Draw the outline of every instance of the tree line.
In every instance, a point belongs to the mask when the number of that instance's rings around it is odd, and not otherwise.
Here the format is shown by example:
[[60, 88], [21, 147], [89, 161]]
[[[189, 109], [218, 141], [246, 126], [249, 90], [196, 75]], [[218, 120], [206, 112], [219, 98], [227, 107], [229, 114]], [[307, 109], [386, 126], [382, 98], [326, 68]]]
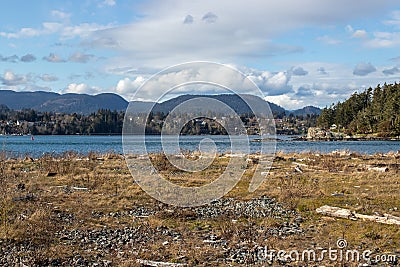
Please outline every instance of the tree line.
[[350, 135], [359, 134], [375, 134], [382, 137], [391, 137], [400, 135], [400, 84], [385, 84], [383, 86], [379, 85], [374, 88], [369, 88], [360, 93], [353, 93], [350, 98], [343, 102], [339, 102], [323, 109], [317, 121], [317, 125], [322, 128], [328, 129], [334, 124], [343, 132]]
[[100, 109], [96, 112], [88, 115], [84, 115], [75, 113], [71, 114], [64, 114], [49, 112], [38, 112], [32, 109], [28, 109], [17, 111], [8, 109], [5, 105], [0, 105], [0, 134], [21, 134], [44, 135], [70, 135], [79, 134], [83, 135], [98, 134], [121, 134], [123, 125], [124, 112], [118, 111], [113, 111], [106, 109]]

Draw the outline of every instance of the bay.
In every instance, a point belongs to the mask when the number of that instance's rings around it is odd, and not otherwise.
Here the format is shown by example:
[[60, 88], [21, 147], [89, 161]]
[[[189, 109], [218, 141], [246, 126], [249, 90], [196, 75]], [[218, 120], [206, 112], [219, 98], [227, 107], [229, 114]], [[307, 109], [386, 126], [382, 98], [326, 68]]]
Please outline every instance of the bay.
[[[111, 152], [121, 154], [123, 153], [122, 136], [36, 136], [32, 141], [30, 136], [0, 136], [0, 152], [4, 153], [9, 157], [23, 157], [28, 156], [35, 157], [39, 157], [45, 154], [59, 155], [68, 151], [74, 151], [80, 154], [86, 155], [90, 152], [107, 153]], [[316, 142], [304, 141], [292, 141], [293, 136], [277, 136], [276, 151], [289, 152], [310, 152], [328, 153], [337, 150], [347, 150], [364, 154], [386, 153], [390, 151], [400, 151], [400, 141], [320, 141]], [[198, 150], [200, 142], [206, 138], [213, 140], [219, 152], [224, 153], [232, 151], [229, 136], [180, 136], [179, 143], [180, 149], [188, 151]], [[138, 154], [144, 154], [148, 152], [160, 152], [162, 148], [160, 136], [147, 136], [145, 150], [143, 144], [143, 138], [139, 136], [131, 136], [129, 139], [129, 150]], [[232, 152], [236, 153], [245, 152], [248, 144], [251, 154], [261, 150], [261, 142], [247, 142], [246, 136], [236, 136], [236, 141], [241, 144], [236, 147]], [[169, 146], [177, 146], [172, 141], [172, 139], [166, 138], [164, 145], [167, 150]], [[266, 141], [263, 146], [270, 147], [274, 142]], [[257, 139], [259, 136], [249, 136], [249, 140]]]

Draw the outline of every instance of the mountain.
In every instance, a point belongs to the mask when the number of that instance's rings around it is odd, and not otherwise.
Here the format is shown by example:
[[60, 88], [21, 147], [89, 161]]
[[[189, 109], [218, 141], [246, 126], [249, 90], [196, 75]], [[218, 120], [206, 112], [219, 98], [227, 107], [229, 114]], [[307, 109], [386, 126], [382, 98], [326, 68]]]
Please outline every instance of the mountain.
[[47, 101], [55, 98], [60, 95], [55, 93], [49, 92], [38, 91], [34, 92], [17, 92], [10, 90], [0, 90], [0, 104], [5, 104], [9, 109], [19, 110], [25, 108], [32, 108], [37, 106]]
[[8, 108], [16, 110], [27, 109], [33, 109], [39, 111], [46, 111], [64, 113], [72, 113], [87, 114], [95, 112], [99, 109], [107, 109], [121, 111], [127, 110], [128, 102], [119, 95], [108, 93], [96, 95], [95, 96], [83, 94], [61, 94], [50, 92], [36, 91], [38, 92], [17, 92], [9, 90], [0, 90], [0, 105], [4, 103]]
[[304, 116], [308, 114], [313, 115], [320, 115], [322, 111], [320, 108], [312, 106], [307, 106], [300, 109], [288, 111], [286, 111], [286, 115], [292, 114], [295, 116]]
[[[205, 97], [214, 99], [226, 104], [234, 110], [238, 114], [242, 114], [251, 113], [251, 108], [246, 104], [249, 103], [255, 111], [262, 111], [266, 110], [266, 106], [268, 103], [273, 114], [277, 116], [285, 114], [285, 109], [275, 104], [266, 101], [259, 97], [251, 95], [242, 95], [224, 94], [222, 95], [183, 95], [166, 101], [161, 103], [156, 104], [153, 109], [154, 112], [158, 112], [167, 113], [173, 110], [175, 107], [184, 102], [198, 97]], [[203, 99], [196, 102], [196, 106], [189, 106], [187, 112], [189, 112], [198, 109], [203, 109], [207, 105], [209, 101]], [[219, 109], [218, 105], [217, 107], [213, 107], [212, 111], [218, 112], [222, 112], [225, 110], [222, 105]]]
[[[29, 109], [46, 112], [89, 114], [95, 112], [99, 109], [107, 109], [121, 111], [125, 111], [128, 105], [127, 101], [119, 95], [110, 93], [105, 93], [96, 95], [78, 94], [60, 94], [52, 92], [37, 91], [35, 92], [17, 92], [10, 90], [0, 90], [0, 105], [5, 105], [9, 108], [14, 110]], [[249, 113], [250, 110], [246, 102], [250, 103], [255, 110], [265, 110], [267, 102], [274, 116], [281, 116], [291, 113], [295, 115], [318, 114], [322, 111], [318, 108], [310, 106], [294, 111], [287, 111], [283, 108], [273, 103], [266, 101], [259, 97], [251, 95], [242, 95], [224, 94], [222, 95], [184, 95], [156, 104], [150, 102], [134, 101], [135, 112], [144, 112], [154, 105], [153, 111], [167, 113], [180, 104], [188, 100], [199, 97], [208, 97], [222, 102], [230, 106], [236, 113], [241, 114]], [[202, 109], [210, 103], [205, 100], [199, 102], [196, 106], [190, 106], [188, 111], [196, 109]], [[218, 111], [218, 107], [213, 107], [213, 111]], [[225, 110], [221, 107], [221, 111]]]
[[74, 113], [88, 114], [96, 111], [100, 109], [105, 109], [121, 111], [125, 111], [128, 105], [127, 101], [121, 97], [115, 94], [106, 93], [108, 94], [101, 94], [93, 96], [89, 95], [81, 94], [68, 94], [60, 95], [52, 99], [48, 100], [41, 104], [36, 106], [32, 107], [32, 109], [40, 111], [48, 111], [64, 113]]

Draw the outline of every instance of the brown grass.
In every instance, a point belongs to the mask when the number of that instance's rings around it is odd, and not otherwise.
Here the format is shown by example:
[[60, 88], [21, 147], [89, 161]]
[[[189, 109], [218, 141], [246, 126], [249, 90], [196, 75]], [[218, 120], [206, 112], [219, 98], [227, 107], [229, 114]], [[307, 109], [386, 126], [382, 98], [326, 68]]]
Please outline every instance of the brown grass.
[[[304, 235], [281, 238], [271, 236], [266, 242], [264, 234], [253, 230], [279, 226], [284, 221], [270, 218], [259, 219], [218, 217], [210, 219], [199, 219], [189, 210], [168, 207], [151, 198], [138, 187], [126, 166], [124, 158], [118, 155], [98, 155], [93, 153], [88, 156], [83, 156], [73, 153], [68, 153], [59, 157], [45, 156], [36, 160], [20, 160], [8, 159], [0, 153], [0, 239], [12, 242], [26, 242], [41, 245], [37, 256], [38, 262], [45, 257], [68, 257], [77, 252], [88, 253], [72, 246], [62, 246], [52, 233], [62, 228], [71, 229], [98, 229], [103, 227], [116, 228], [140, 225], [149, 230], [164, 227], [181, 233], [183, 242], [158, 236], [134, 255], [116, 260], [112, 254], [105, 256], [120, 266], [136, 266], [136, 261], [131, 257], [153, 260], [161, 260], [175, 262], [186, 262], [192, 265], [201, 265], [223, 256], [224, 249], [203, 243], [205, 235], [213, 234], [234, 244], [255, 242], [282, 249], [288, 249], [317, 246], [328, 247], [335, 243], [338, 238], [344, 236], [353, 247], [378, 248], [382, 251], [394, 251], [400, 247], [400, 228], [376, 223], [328, 218], [315, 213], [315, 209], [323, 205], [332, 205], [350, 209], [364, 214], [391, 214], [400, 217], [400, 159], [394, 154], [368, 156], [355, 154], [335, 155], [322, 155], [314, 153], [290, 154], [279, 153], [267, 178], [261, 187], [253, 193], [246, 192], [257, 162], [250, 163], [243, 178], [227, 196], [239, 199], [249, 199], [263, 195], [275, 197], [287, 207], [298, 211], [304, 219], [302, 226], [306, 231]], [[175, 183], [186, 186], [197, 186], [210, 182], [225, 170], [228, 159], [216, 159], [209, 169], [196, 174], [182, 172], [171, 166], [163, 155], [152, 155], [152, 160], [157, 170]], [[162, 210], [146, 218], [134, 218], [126, 216], [116, 218], [91, 216], [93, 212], [106, 213], [127, 211], [140, 206]], [[72, 215], [74, 219], [68, 224], [58, 219], [56, 215], [61, 212]], [[390, 171], [383, 173], [368, 171], [368, 166], [388, 166]], [[297, 163], [303, 173], [294, 171]], [[224, 263], [213, 262], [213, 266], [224, 266]], [[167, 240], [169, 245], [162, 245]], [[73, 187], [86, 189], [78, 190]]]

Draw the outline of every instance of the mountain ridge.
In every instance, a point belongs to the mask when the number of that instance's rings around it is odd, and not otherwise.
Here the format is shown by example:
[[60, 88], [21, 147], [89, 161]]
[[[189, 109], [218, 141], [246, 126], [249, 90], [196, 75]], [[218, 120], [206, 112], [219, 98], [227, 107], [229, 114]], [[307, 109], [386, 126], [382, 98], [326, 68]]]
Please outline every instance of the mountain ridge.
[[[40, 91], [28, 92], [18, 92], [10, 90], [0, 90], [0, 105], [5, 105], [9, 108], [14, 110], [31, 109], [42, 112], [68, 113], [89, 114], [100, 109], [107, 109], [121, 111], [125, 111], [128, 106], [129, 102], [119, 95], [112, 93], [103, 93], [95, 95], [81, 94], [73, 93], [61, 94], [53, 92]], [[154, 107], [155, 112], [159, 111], [165, 113], [170, 111], [177, 105], [186, 100], [197, 97], [210, 97], [230, 105], [237, 113], [241, 114], [248, 113], [249, 109], [237, 95], [232, 95], [227, 94], [223, 95], [182, 95], [159, 103], [139, 101], [134, 101], [139, 110], [147, 110], [150, 105]], [[246, 101], [259, 108], [268, 103], [272, 112], [276, 116], [283, 116], [292, 113], [295, 115], [320, 114], [321, 109], [317, 107], [309, 106], [297, 110], [289, 111], [278, 105], [255, 96], [249, 95], [241, 95]]]

